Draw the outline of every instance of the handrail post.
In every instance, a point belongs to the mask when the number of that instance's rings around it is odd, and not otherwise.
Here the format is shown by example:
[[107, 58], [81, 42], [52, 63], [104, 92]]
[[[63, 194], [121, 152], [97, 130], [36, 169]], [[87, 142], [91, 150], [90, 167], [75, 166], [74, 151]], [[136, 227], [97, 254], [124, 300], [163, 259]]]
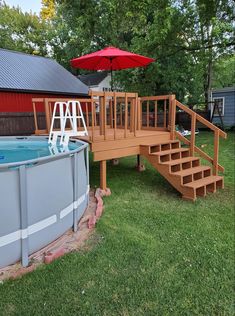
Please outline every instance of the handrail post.
[[193, 113], [191, 117], [191, 129], [190, 144], [190, 152], [191, 156], [194, 156], [195, 144], [195, 136], [196, 120], [196, 113]]
[[218, 164], [219, 148], [219, 130], [215, 130], [214, 133], [214, 150], [213, 167], [213, 173], [214, 175], [218, 175]]
[[175, 138], [175, 128], [176, 112], [176, 102], [175, 95], [171, 95], [169, 99], [170, 100], [171, 108], [170, 114], [171, 112], [170, 119], [170, 136], [171, 140], [174, 140]]

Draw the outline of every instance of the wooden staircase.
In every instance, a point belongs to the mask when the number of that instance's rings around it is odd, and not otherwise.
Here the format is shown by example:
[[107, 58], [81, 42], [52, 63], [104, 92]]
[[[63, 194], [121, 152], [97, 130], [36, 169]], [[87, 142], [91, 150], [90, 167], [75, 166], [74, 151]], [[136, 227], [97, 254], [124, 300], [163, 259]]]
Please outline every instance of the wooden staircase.
[[160, 174], [166, 178], [170, 184], [182, 194], [183, 199], [194, 201], [196, 200], [197, 196], [203, 197], [208, 193], [214, 193], [217, 189], [224, 188], [224, 180], [222, 176], [214, 175], [212, 174], [212, 170], [210, 166], [204, 166], [200, 164], [200, 158], [190, 155], [190, 148], [181, 147], [181, 144], [179, 140], [173, 140], [165, 143], [146, 145], [144, 144], [140, 146], [140, 154], [146, 157], [148, 160]]

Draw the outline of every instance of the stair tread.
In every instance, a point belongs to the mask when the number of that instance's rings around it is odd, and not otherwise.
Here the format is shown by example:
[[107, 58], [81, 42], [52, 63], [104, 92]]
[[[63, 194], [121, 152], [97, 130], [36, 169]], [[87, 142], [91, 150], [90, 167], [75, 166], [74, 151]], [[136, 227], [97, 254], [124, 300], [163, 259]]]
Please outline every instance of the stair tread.
[[185, 176], [196, 173], [202, 171], [203, 171], [211, 169], [209, 166], [198, 166], [196, 167], [190, 168], [179, 171], [173, 173], [174, 175]]
[[198, 188], [208, 184], [210, 184], [216, 181], [223, 179], [223, 177], [221, 176], [210, 176], [197, 180], [194, 181], [186, 184], [184, 184], [184, 186], [192, 188]]
[[165, 155], [173, 153], [184, 152], [189, 151], [189, 148], [175, 148], [177, 149], [165, 150], [158, 152], [151, 153], [151, 155], [156, 155], [158, 156]]
[[197, 157], [188, 157], [184, 158], [172, 160], [165, 162], [161, 162], [161, 164], [168, 165], [173, 165], [181, 163], [189, 162], [192, 161], [199, 160], [199, 158]]
[[160, 145], [164, 145], [174, 143], [180, 143], [180, 141], [176, 140], [171, 140], [161, 143], [156, 143], [144, 144], [139, 145], [141, 146], [148, 147]]

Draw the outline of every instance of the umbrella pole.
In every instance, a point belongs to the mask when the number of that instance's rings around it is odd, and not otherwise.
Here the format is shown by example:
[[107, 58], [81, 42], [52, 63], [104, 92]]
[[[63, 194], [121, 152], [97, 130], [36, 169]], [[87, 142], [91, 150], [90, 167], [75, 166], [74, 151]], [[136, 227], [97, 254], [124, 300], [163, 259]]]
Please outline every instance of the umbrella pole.
[[113, 75], [112, 66], [111, 69], [111, 91], [113, 91]]

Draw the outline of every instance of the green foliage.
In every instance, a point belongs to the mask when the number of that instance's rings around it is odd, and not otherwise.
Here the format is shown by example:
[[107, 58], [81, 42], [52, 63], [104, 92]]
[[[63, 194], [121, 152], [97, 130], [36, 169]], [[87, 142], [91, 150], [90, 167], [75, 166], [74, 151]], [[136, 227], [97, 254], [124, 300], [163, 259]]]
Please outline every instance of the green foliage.
[[65, 67], [76, 74], [86, 72], [83, 70], [71, 69], [69, 61], [73, 58], [111, 45], [137, 53], [155, 58], [156, 62], [145, 68], [118, 71], [114, 73], [114, 80], [118, 86], [130, 91], [136, 91], [143, 95], [174, 93], [179, 100], [193, 104], [207, 101], [212, 84], [212, 77], [217, 84], [230, 85], [231, 76], [229, 68], [223, 60], [228, 60], [233, 53], [233, 0], [185, 0], [181, 1], [171, 0], [136, 0], [132, 1], [126, 0], [121, 1], [113, 0], [43, 0], [41, 18], [29, 13], [24, 14], [17, 8], [10, 9], [7, 5], [0, 4], [0, 43], [1, 47], [37, 53], [42, 55], [49, 54]]
[[233, 54], [232, 56], [228, 56], [219, 58], [216, 62], [214, 66], [213, 77], [213, 88], [220, 88], [224, 87], [233, 86], [235, 85], [235, 57]]
[[4, 3], [0, 3], [0, 47], [3, 48], [26, 52], [33, 54], [46, 55], [48, 50], [47, 45], [47, 26], [37, 15], [30, 13], [24, 13], [17, 7], [10, 8], [9, 6]]

